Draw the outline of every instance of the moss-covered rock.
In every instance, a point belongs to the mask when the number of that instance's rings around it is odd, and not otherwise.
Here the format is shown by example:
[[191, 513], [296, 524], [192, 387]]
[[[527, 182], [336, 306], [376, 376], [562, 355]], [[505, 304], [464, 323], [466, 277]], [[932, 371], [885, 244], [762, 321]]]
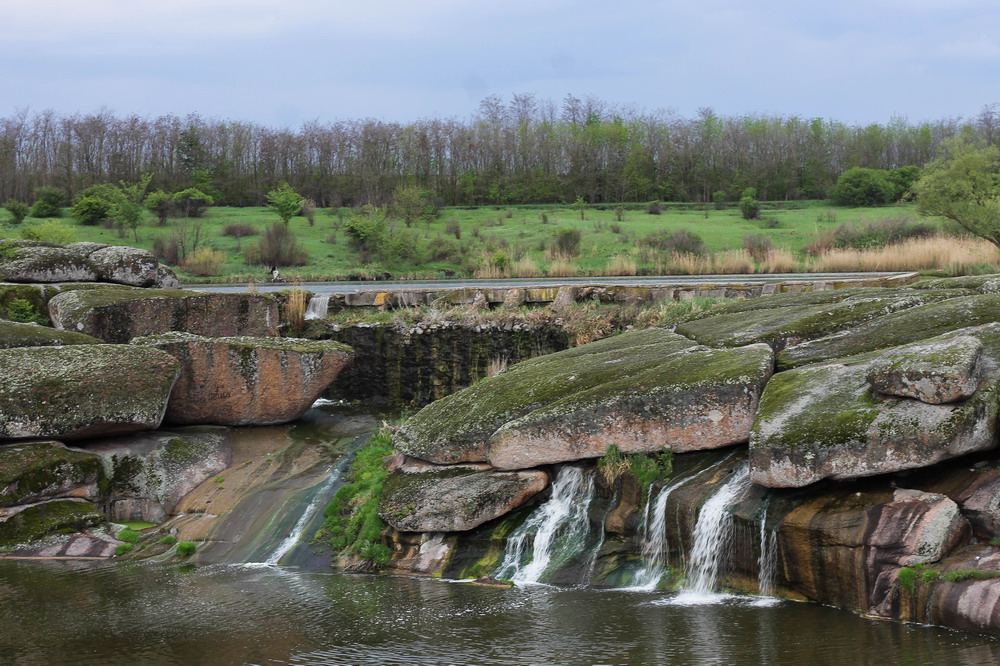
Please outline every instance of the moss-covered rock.
[[55, 247], [24, 247], [14, 251], [9, 259], [0, 262], [0, 280], [22, 283], [47, 283], [85, 281], [94, 281], [98, 279], [98, 272], [94, 265], [83, 255], [77, 251]]
[[61, 331], [35, 324], [13, 322], [0, 319], [0, 349], [24, 347], [87, 344], [102, 344], [100, 340], [84, 334], [68, 331]]
[[48, 302], [49, 313], [56, 328], [83, 332], [108, 342], [127, 343], [134, 337], [179, 331], [214, 337], [241, 336], [272, 337], [277, 335], [278, 313], [274, 299], [264, 294], [248, 294], [201, 293], [187, 290], [157, 289], [105, 289], [101, 290], [76, 290], [59, 294]]
[[1000, 294], [988, 294], [949, 299], [896, 312], [826, 337], [810, 341], [781, 351], [777, 358], [777, 365], [780, 370], [901, 345], [923, 340], [965, 327], [1000, 321]]
[[[775, 375], [763, 393], [750, 440], [751, 478], [758, 484], [775, 487], [803, 486], [825, 478], [846, 479], [928, 466], [945, 459], [995, 447], [998, 415], [998, 375], [995, 370], [1000, 354], [1000, 323], [964, 329], [927, 341], [936, 348], [965, 337], [975, 337], [982, 345], [983, 362], [991, 371], [983, 373], [972, 398], [952, 404], [928, 404], [915, 399], [894, 397], [874, 391], [868, 377], [881, 362], [879, 353], [862, 354], [823, 364], [815, 364]], [[889, 358], [911, 358], [914, 351], [905, 347], [894, 350]], [[918, 351], [927, 347], [925, 343], [916, 347]]]
[[440, 464], [463, 462], [486, 462], [489, 439], [503, 425], [572, 393], [600, 386], [657, 365], [660, 358], [697, 347], [690, 340], [662, 329], [649, 329], [630, 333], [516, 364], [497, 375], [428, 405], [405, 423], [393, 441], [400, 452]]
[[45, 502], [11, 509], [0, 510], [0, 517], [6, 517], [0, 523], [0, 547], [12, 547], [30, 543], [55, 534], [68, 534], [86, 529], [97, 525], [104, 521], [104, 517], [90, 502], [68, 499]]
[[386, 479], [379, 505], [379, 515], [396, 530], [411, 532], [443, 532], [466, 531], [508, 513], [533, 497], [548, 485], [548, 474], [538, 470], [511, 472], [474, 471], [466, 468], [450, 469], [445, 468], [416, 474], [393, 473]]
[[157, 427], [162, 420], [170, 390], [178, 375], [180, 363], [168, 354], [155, 349], [120, 345], [101, 345], [19, 348], [0, 350], [0, 438], [47, 438], [72, 439], [124, 433]]
[[187, 333], [168, 333], [134, 339], [133, 344], [165, 351], [181, 361], [181, 374], [171, 394], [166, 416], [168, 423], [211, 423], [225, 425], [261, 425], [287, 422], [298, 418], [312, 405], [352, 357], [352, 349], [338, 342], [290, 338], [235, 337], [208, 338]]
[[97, 249], [89, 254], [88, 259], [96, 269], [99, 279], [103, 281], [140, 287], [150, 287], [156, 283], [157, 277], [158, 262], [152, 254], [145, 250], [131, 247], [119, 246], [110, 246]]
[[1000, 293], [1000, 274], [988, 274], [990, 275], [966, 276], [921, 281], [909, 287], [911, 289], [923, 290], [944, 289], [964, 289], [983, 294], [992, 293]]
[[875, 391], [888, 395], [914, 398], [929, 404], [938, 404], [954, 402], [970, 397], [979, 387], [983, 365], [983, 346], [980, 340], [971, 336], [954, 336], [942, 340], [910, 345], [887, 352], [869, 367], [868, 380]]
[[60, 442], [44, 441], [0, 446], [0, 507], [35, 502], [43, 498], [73, 495], [96, 497], [98, 483], [102, 477], [103, 469], [100, 458], [94, 454], [68, 448]]
[[[732, 311], [698, 319], [678, 325], [676, 331], [702, 344], [715, 347], [739, 346], [763, 342], [778, 351], [805, 341], [814, 339], [907, 309], [959, 296], [964, 292], [953, 290], [928, 290], [927, 291], [881, 290], [858, 290], [866, 292], [831, 302], [818, 299], [816, 304], [791, 304], [811, 294], [795, 294], [796, 299], [784, 298], [781, 306], [752, 308], [732, 306]], [[765, 302], [776, 296], [757, 299]], [[818, 292], [823, 295], [829, 292]]]

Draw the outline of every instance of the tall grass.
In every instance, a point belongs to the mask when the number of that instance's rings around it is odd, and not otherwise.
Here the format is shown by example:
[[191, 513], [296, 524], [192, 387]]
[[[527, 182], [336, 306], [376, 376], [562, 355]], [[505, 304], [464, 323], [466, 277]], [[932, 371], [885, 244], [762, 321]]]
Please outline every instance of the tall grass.
[[510, 273], [512, 277], [523, 278], [541, 277], [542, 272], [537, 263], [530, 256], [525, 256], [520, 259], [512, 263], [510, 269]]
[[637, 275], [638, 269], [636, 262], [632, 258], [621, 255], [615, 255], [609, 259], [608, 263], [602, 274], [606, 276], [633, 276]]
[[578, 267], [568, 258], [556, 254], [550, 262], [546, 272], [548, 277], [574, 277], [581, 274]]
[[985, 266], [996, 267], [1000, 258], [996, 247], [987, 241], [979, 239], [964, 239], [935, 236], [926, 238], [916, 238], [894, 245], [864, 250], [842, 249], [831, 249], [817, 258], [812, 266], [812, 270], [823, 272], [942, 270], [955, 274], [978, 271]]

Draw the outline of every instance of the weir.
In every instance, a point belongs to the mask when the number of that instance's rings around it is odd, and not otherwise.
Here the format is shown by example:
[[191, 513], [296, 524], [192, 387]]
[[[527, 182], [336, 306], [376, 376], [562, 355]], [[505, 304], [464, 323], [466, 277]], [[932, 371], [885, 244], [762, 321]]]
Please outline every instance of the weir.
[[321, 319], [327, 317], [329, 306], [330, 294], [313, 295], [309, 300], [303, 317], [307, 320]]

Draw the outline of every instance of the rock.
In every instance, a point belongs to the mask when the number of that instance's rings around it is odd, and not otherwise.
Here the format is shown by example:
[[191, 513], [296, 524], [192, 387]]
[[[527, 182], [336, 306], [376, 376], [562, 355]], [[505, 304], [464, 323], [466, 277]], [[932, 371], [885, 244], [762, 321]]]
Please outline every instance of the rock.
[[140, 347], [153, 347], [168, 353], [181, 362], [181, 373], [170, 397], [165, 420], [172, 423], [211, 423], [223, 425], [261, 425], [288, 422], [301, 416], [329, 385], [352, 356], [352, 350], [342, 343], [291, 338], [264, 338], [244, 337], [208, 338], [186, 333], [169, 333], [133, 339], [133, 344]]
[[64, 248], [76, 252], [82, 256], [89, 257], [92, 253], [105, 248], [111, 247], [110, 245], [96, 242], [84, 242], [75, 242], [63, 245]]
[[0, 438], [47, 438], [72, 439], [119, 434], [157, 427], [162, 420], [170, 390], [179, 373], [180, 363], [168, 354], [155, 349], [129, 346], [101, 345], [19, 348], [0, 350]]
[[526, 302], [527, 296], [527, 292], [525, 289], [515, 288], [507, 290], [503, 303], [503, 308], [516, 308], [521, 306]]
[[463, 469], [445, 469], [437, 471], [411, 474], [392, 473], [386, 480], [379, 505], [379, 515], [394, 528], [401, 531], [424, 532], [440, 532], [467, 531], [507, 513], [530, 499], [548, 485], [548, 476], [544, 471], [534, 470], [511, 472], [480, 472]]
[[55, 497], [77, 496], [82, 497], [96, 497], [98, 481], [104, 476], [100, 457], [91, 453], [67, 448], [63, 443], [52, 441], [0, 445], [0, 506], [13, 506]]
[[259, 294], [200, 293], [195, 291], [150, 289], [121, 289], [76, 290], [58, 294], [48, 302], [49, 313], [56, 328], [83, 332], [108, 342], [126, 343], [135, 337], [175, 331], [182, 331], [213, 337], [240, 336], [276, 336], [278, 321], [277, 303], [271, 296]]
[[136, 248], [120, 246], [110, 246], [98, 249], [89, 254], [88, 258], [97, 270], [98, 276], [103, 281], [139, 287], [149, 287], [154, 285], [157, 280], [158, 270], [158, 262], [150, 252]]
[[624, 453], [654, 452], [667, 449], [676, 452], [712, 449], [747, 441], [760, 395], [772, 373], [774, 353], [763, 344], [724, 350], [691, 351], [656, 360], [661, 361], [646, 370], [567, 395], [502, 426], [490, 438], [488, 461], [498, 469], [515, 469], [602, 456], [611, 442]]
[[452, 464], [460, 462], [486, 462], [490, 437], [503, 425], [571, 393], [594, 387], [635, 373], [656, 364], [657, 358], [697, 347], [690, 340], [665, 330], [653, 328], [625, 334], [519, 363], [499, 374], [431, 403], [408, 420], [396, 434], [394, 444], [400, 452], [438, 464]]
[[806, 342], [784, 350], [777, 355], [777, 368], [781, 370], [841, 357], [849, 356], [924, 340], [961, 328], [1000, 321], [1000, 294], [988, 294], [949, 299], [897, 312], [826, 337]]
[[481, 291], [477, 291], [473, 300], [471, 306], [473, 310], [489, 310], [489, 302], [486, 296]]
[[15, 322], [0, 320], [0, 349], [19, 347], [50, 346], [85, 344], [102, 344], [100, 340], [84, 334], [68, 331], [61, 331], [35, 324]]
[[921, 281], [909, 287], [911, 289], [923, 290], [928, 289], [965, 289], [984, 294], [995, 293], [1000, 293], [1000, 275], [996, 274], [988, 274], [990, 275], [968, 276], [928, 280]]
[[[868, 380], [872, 366], [878, 362], [879, 354], [864, 354], [821, 365], [812, 365], [776, 374], [764, 391], [750, 440], [751, 479], [758, 484], [774, 487], [804, 486], [824, 478], [847, 479], [922, 467], [969, 452], [995, 447], [997, 420], [997, 375], [989, 382], [983, 382], [973, 396], [960, 403], [944, 405], [928, 404], [913, 399], [873, 394]], [[931, 341], [937, 343], [972, 334], [984, 344], [984, 358], [993, 368], [1000, 353], [1000, 324], [969, 328]], [[905, 347], [896, 353], [907, 354]]]
[[560, 287], [552, 303], [552, 308], [556, 310], [570, 306], [575, 305], [578, 291], [576, 287], [565, 286]]
[[158, 265], [156, 279], [154, 287], [158, 289], [180, 289], [181, 285], [179, 280], [172, 270], [167, 267], [162, 265]]
[[938, 404], [954, 402], [968, 398], [977, 390], [980, 381], [983, 345], [977, 338], [969, 336], [957, 336], [942, 341], [911, 345], [890, 351], [872, 363], [868, 370], [867, 380], [875, 391], [888, 395], [914, 398], [929, 404]]
[[[865, 295], [855, 295], [836, 302], [827, 302], [819, 298], [806, 299], [807, 294], [794, 294], [798, 299], [786, 298], [781, 300], [782, 306], [767, 307], [767, 301], [780, 296], [751, 299], [751, 303], [730, 308], [727, 312], [697, 319], [678, 325], [675, 331], [702, 344], [714, 347], [730, 347], [765, 342], [777, 351], [845, 329], [852, 329], [865, 322], [942, 299], [950, 299], [961, 293], [953, 290], [919, 292], [899, 290], [860, 290]], [[791, 304], [809, 300], [819, 300], [816, 304]], [[765, 302], [758, 308], [751, 308], [757, 300]]]
[[51, 501], [0, 509], [0, 547], [8, 548], [33, 542], [53, 534], [67, 534], [80, 531], [104, 522], [104, 516], [85, 500], [60, 499]]
[[98, 279], [97, 270], [90, 261], [78, 252], [64, 248], [46, 247], [25, 247], [14, 251], [12, 258], [0, 263], [0, 279], [11, 282], [28, 283], [43, 283], [93, 281]]
[[867, 533], [864, 545], [879, 550], [877, 566], [894, 565], [907, 566], [937, 562], [950, 552], [960, 541], [969, 535], [969, 525], [962, 516], [957, 504], [946, 496], [908, 489], [895, 489], [891, 502], [881, 506], [875, 526]]
[[102, 458], [107, 471], [105, 495], [101, 499], [109, 519], [120, 522], [137, 520], [159, 523], [167, 518], [181, 500], [205, 480], [212, 478], [228, 467], [231, 457], [224, 428], [203, 426], [149, 432], [103, 440], [87, 441], [86, 451]]

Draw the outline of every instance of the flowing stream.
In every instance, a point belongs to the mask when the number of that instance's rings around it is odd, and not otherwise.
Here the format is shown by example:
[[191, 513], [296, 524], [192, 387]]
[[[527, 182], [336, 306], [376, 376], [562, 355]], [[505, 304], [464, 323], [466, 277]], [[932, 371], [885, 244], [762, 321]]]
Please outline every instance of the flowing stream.
[[552, 487], [551, 496], [520, 525], [509, 537], [504, 559], [492, 576], [501, 579], [508, 579], [518, 583], [541, 583], [546, 575], [577, 555], [586, 547], [587, 538], [591, 530], [588, 514], [590, 503], [594, 494], [593, 477], [575, 465], [565, 465], [560, 468]]
[[304, 316], [305, 320], [321, 319], [326, 317], [328, 313], [330, 294], [322, 294], [310, 298]]

